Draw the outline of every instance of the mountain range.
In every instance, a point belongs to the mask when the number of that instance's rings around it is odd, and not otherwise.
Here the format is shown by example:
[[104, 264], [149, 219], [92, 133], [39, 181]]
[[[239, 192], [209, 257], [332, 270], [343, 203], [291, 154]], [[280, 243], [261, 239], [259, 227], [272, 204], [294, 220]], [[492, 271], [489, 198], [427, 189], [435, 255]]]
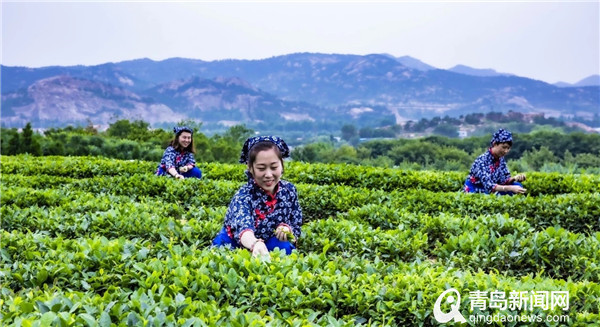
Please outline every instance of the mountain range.
[[411, 57], [394, 57], [386, 54], [354, 55], [310, 53], [296, 53], [259, 60], [227, 60], [207, 61], [179, 58], [157, 61], [142, 59], [91, 66], [57, 66], [36, 68], [1, 66], [2, 124], [9, 127], [20, 127], [29, 121], [36, 127], [56, 127], [89, 122], [104, 126], [117, 119], [142, 119], [154, 125], [169, 124], [186, 119], [200, 120], [208, 126], [226, 126], [239, 123], [267, 126], [286, 124], [302, 129], [307, 124], [337, 124], [352, 123], [358, 126], [374, 126], [445, 115], [456, 116], [476, 112], [506, 112], [510, 110], [528, 113], [544, 113], [550, 116], [592, 118], [600, 112], [600, 83], [563, 87], [536, 80], [498, 72], [492, 69], [477, 69], [459, 65], [448, 70], [438, 69]]
[[592, 75], [577, 82], [573, 84], [571, 84], [564, 82], [560, 82], [554, 83], [555, 86], [564, 87], [574, 87], [595, 86], [599, 86], [600, 84], [600, 75], [596, 74], [597, 75]]

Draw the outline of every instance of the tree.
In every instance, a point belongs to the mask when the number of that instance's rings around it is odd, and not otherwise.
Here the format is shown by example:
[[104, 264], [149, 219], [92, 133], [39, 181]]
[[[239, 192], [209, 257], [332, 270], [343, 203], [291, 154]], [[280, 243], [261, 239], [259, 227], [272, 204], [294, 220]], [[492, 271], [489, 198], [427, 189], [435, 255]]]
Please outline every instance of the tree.
[[335, 160], [338, 162], [353, 163], [357, 163], [357, 152], [355, 148], [351, 146], [347, 145], [343, 145], [335, 151]]
[[371, 157], [371, 150], [368, 148], [360, 146], [356, 148], [356, 154], [357, 158], [362, 159], [370, 159]]
[[239, 157], [239, 151], [240, 147], [236, 146], [232, 143], [230, 138], [225, 138], [216, 134], [212, 138], [211, 150], [212, 156], [217, 162], [224, 163], [234, 163], [238, 161]]
[[348, 141], [352, 138], [359, 135], [356, 127], [354, 125], [350, 124], [346, 124], [342, 126], [341, 131], [342, 135], [342, 139]]
[[43, 155], [60, 155], [58, 156], [64, 155], [64, 151], [65, 152], [63, 143], [56, 140], [51, 140], [53, 141], [47, 141], [43, 150]]
[[128, 120], [119, 120], [114, 123], [110, 125], [106, 131], [107, 135], [119, 138], [140, 141], [145, 141], [149, 140], [152, 135], [149, 130], [150, 126], [147, 122], [141, 120], [137, 120], [133, 122], [129, 122]]
[[577, 164], [577, 166], [585, 169], [597, 167], [600, 167], [600, 157], [592, 155], [593, 154], [587, 153], [580, 153], [575, 157], [573, 161]]
[[34, 138], [33, 131], [32, 127], [30, 122], [28, 122], [23, 130], [22, 134], [22, 140], [21, 144], [23, 153], [27, 153], [38, 156], [42, 154], [40, 143]]
[[215, 161], [211, 150], [211, 146], [212, 142], [205, 134], [201, 133], [195, 133], [194, 136], [194, 146], [196, 150], [195, 157], [197, 162], [208, 162]]
[[396, 124], [396, 120], [392, 118], [385, 118], [383, 119], [382, 119], [379, 125], [381, 127], [388, 126], [392, 126]]
[[374, 129], [369, 127], [363, 127], [365, 128], [361, 128], [359, 132], [359, 136], [362, 138], [372, 138], [374, 133]]
[[411, 127], [411, 130], [414, 132], [423, 132], [429, 126], [429, 122], [427, 119], [423, 118], [416, 123], [416, 124]]
[[[88, 155], [87, 147], [88, 143], [86, 137], [78, 134], [74, 134], [76, 135], [71, 135], [66, 144], [65, 149], [65, 154], [70, 155], [81, 156]], [[123, 158], [118, 156], [117, 156], [117, 158]]]
[[472, 159], [470, 155], [466, 152], [455, 147], [447, 146], [438, 148], [436, 155], [434, 165], [435, 168], [441, 170], [468, 170], [472, 163]]
[[490, 121], [497, 122], [501, 121], [502, 117], [503, 119], [503, 114], [500, 112], [489, 111], [485, 116], [486, 119]]
[[243, 144], [248, 138], [254, 134], [253, 130], [248, 128], [244, 125], [236, 125], [231, 127], [224, 133], [223, 137], [227, 138], [227, 137], [231, 139], [232, 140], [234, 144]]
[[425, 167], [432, 163], [436, 157], [436, 155], [440, 148], [439, 146], [428, 142], [413, 141], [405, 144], [396, 146], [389, 151], [389, 157], [397, 164], [404, 162], [413, 163], [417, 163]]
[[[141, 155], [139, 144], [140, 143], [128, 140], [123, 140], [118, 143], [115, 149], [116, 157], [120, 159], [136, 159], [140, 158], [140, 153]], [[86, 146], [85, 152], [88, 152]]]
[[106, 134], [110, 136], [124, 139], [128, 137], [131, 132], [132, 128], [131, 124], [128, 120], [122, 119], [124, 120], [119, 120], [110, 125], [108, 129], [106, 130]]
[[295, 161], [310, 162], [315, 162], [317, 159], [318, 154], [317, 149], [316, 147], [311, 144], [303, 146], [292, 149], [291, 156]]
[[326, 142], [317, 142], [298, 147], [293, 149], [291, 155], [294, 160], [308, 162], [329, 162], [330, 157], [327, 155], [333, 154], [334, 150], [334, 146], [330, 143]]
[[467, 114], [464, 118], [465, 123], [475, 125], [480, 123], [482, 116], [482, 114]]
[[20, 139], [20, 135], [17, 131], [10, 139], [8, 143], [8, 147], [7, 152], [8, 155], [15, 155], [21, 153], [22, 153], [21, 143]]
[[538, 171], [543, 167], [545, 163], [557, 163], [559, 160], [550, 149], [546, 146], [542, 146], [537, 150], [527, 151], [523, 154], [522, 158], [533, 170]]
[[87, 119], [87, 127], [86, 125], [85, 130], [88, 134], [92, 135], [96, 135], [98, 134], [98, 130], [94, 127], [93, 122], [89, 119]]
[[[206, 142], [202, 142], [203, 146], [210, 146], [210, 154], [205, 153], [201, 156], [207, 158], [211, 157], [215, 160], [222, 163], [234, 163], [238, 161], [241, 147], [247, 138], [254, 134], [253, 130], [247, 128], [243, 125], [236, 125], [231, 127], [222, 135], [213, 135], [210, 140], [210, 143]], [[201, 152], [196, 153], [200, 155], [208, 150], [200, 148]], [[201, 133], [193, 139], [202, 139]], [[197, 151], [201, 143], [199, 142], [196, 146]]]
[[446, 123], [444, 123], [435, 127], [433, 131], [433, 134], [454, 138], [458, 137], [459, 133], [458, 132], [458, 127], [454, 125]]

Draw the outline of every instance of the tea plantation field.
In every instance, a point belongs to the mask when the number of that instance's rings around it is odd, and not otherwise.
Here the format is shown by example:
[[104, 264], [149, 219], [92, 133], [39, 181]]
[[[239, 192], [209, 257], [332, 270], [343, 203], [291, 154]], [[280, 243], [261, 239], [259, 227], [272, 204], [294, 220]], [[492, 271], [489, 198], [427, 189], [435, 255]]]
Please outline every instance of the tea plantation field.
[[[288, 257], [273, 251], [269, 263], [251, 257], [248, 251], [211, 248], [210, 243], [222, 224], [229, 199], [245, 181], [243, 165], [199, 163], [205, 178], [177, 180], [152, 175], [157, 163], [86, 157], [59, 157], [1, 156], [1, 209], [0, 326], [392, 326], [487, 325], [470, 319], [475, 315], [503, 317], [525, 315], [540, 319], [533, 322], [491, 320], [492, 325], [515, 326], [581, 326], [600, 325], [600, 176], [529, 173], [525, 184], [528, 196], [501, 197], [459, 193], [466, 172], [427, 172], [341, 165], [286, 163], [284, 178], [296, 184], [305, 221], [297, 252]], [[432, 312], [439, 296], [452, 287], [461, 294], [459, 312], [467, 319], [466, 325], [453, 321], [440, 325]], [[506, 305], [510, 292], [523, 292], [532, 297], [520, 307]], [[568, 292], [568, 305], [539, 298], [552, 292]], [[475, 293], [484, 294], [485, 307], [477, 306]], [[504, 308], [493, 298], [492, 294], [505, 294]], [[440, 306], [445, 313], [452, 311], [449, 303]], [[551, 316], [563, 316], [560, 321], [546, 319]]]

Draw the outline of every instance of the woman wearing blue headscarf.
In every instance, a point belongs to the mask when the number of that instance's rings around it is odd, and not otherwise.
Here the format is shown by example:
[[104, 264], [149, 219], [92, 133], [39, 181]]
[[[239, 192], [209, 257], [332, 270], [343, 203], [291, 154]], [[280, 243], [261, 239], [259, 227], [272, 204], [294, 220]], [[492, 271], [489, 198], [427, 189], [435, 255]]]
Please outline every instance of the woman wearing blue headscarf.
[[226, 213], [223, 227], [213, 241], [213, 246], [228, 246], [232, 248], [245, 248], [252, 252], [253, 256], [268, 256], [269, 252], [277, 248], [284, 250], [288, 255], [295, 248], [296, 240], [301, 236], [302, 211], [298, 201], [298, 196], [296, 188], [293, 184], [281, 179], [284, 169], [283, 159], [289, 156], [289, 148], [283, 140], [275, 136], [259, 136], [249, 138], [243, 145], [240, 162], [247, 165], [248, 182], [237, 191], [230, 203]]
[[195, 151], [193, 141], [193, 132], [191, 128], [184, 126], [178, 126], [174, 128], [174, 138], [166, 149], [155, 174], [159, 176], [171, 176], [177, 179], [182, 179], [192, 177], [201, 178], [202, 174], [199, 168], [195, 167]]
[[507, 195], [522, 194], [527, 191], [520, 182], [526, 179], [525, 175], [521, 174], [511, 177], [504, 157], [510, 150], [512, 146], [512, 134], [508, 131], [504, 129], [500, 129], [493, 134], [488, 151], [476, 158], [471, 168], [469, 175], [465, 181], [464, 192], [469, 193], [484, 193], [488, 194], [495, 193], [499, 195]]

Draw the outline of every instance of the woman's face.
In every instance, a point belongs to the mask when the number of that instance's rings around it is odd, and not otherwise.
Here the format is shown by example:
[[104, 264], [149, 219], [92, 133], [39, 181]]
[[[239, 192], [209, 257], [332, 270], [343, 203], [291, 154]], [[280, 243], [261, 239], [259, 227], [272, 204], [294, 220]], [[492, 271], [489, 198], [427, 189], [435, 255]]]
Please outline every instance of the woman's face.
[[185, 132], [181, 132], [178, 138], [178, 142], [183, 148], [187, 148], [191, 143], [192, 139], [192, 134], [184, 131]]
[[274, 149], [268, 149], [257, 153], [254, 163], [249, 168], [257, 184], [262, 188], [272, 194], [282, 175], [282, 163]]
[[508, 154], [512, 146], [507, 143], [494, 143], [491, 150], [493, 155], [499, 158], [500, 158]]

